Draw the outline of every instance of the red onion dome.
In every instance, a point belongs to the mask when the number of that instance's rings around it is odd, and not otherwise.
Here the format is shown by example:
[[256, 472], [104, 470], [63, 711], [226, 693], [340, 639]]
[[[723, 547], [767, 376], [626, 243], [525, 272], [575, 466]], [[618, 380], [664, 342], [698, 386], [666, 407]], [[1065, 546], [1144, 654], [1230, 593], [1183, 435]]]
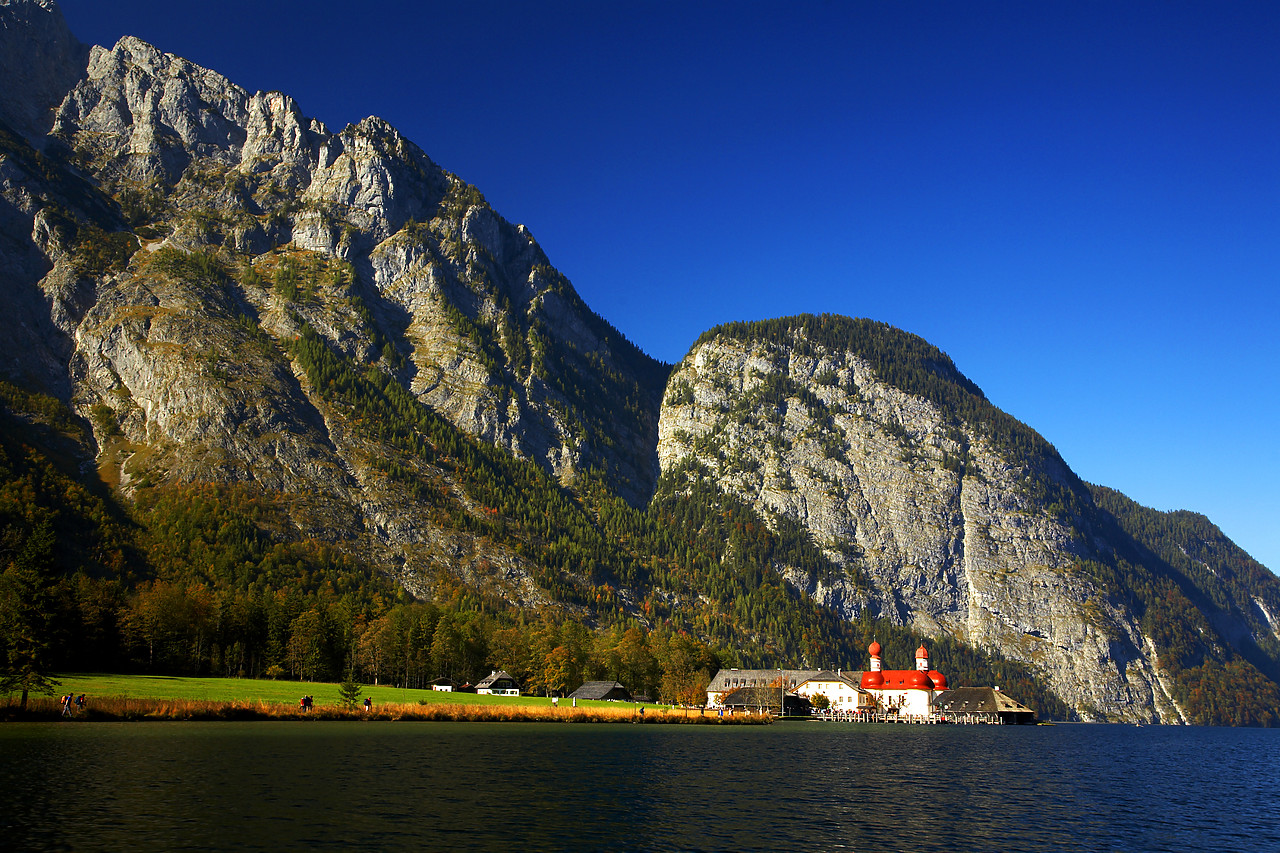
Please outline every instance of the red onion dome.
[[917, 670], [912, 672], [907, 677], [907, 682], [906, 686], [910, 689], [917, 689], [932, 690], [934, 686], [933, 682], [925, 672]]
[[937, 690], [947, 690], [947, 684], [946, 677], [938, 671], [931, 671], [927, 674]]
[[926, 659], [928, 658], [928, 653], [923, 643], [916, 652], [916, 658], [919, 659], [923, 658]]
[[868, 648], [869, 654], [874, 657], [877, 657], [881, 655], [881, 647], [879, 643], [875, 641], [873, 641]]
[[860, 685], [862, 689], [879, 689], [883, 687], [884, 683], [884, 677], [882, 671], [865, 671], [862, 676]]

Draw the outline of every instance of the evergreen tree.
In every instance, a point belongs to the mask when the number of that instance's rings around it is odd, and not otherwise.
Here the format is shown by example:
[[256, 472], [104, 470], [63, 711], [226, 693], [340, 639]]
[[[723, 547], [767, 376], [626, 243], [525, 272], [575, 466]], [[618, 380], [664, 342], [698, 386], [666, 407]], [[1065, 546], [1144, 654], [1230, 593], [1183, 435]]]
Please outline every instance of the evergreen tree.
[[359, 703], [362, 692], [362, 686], [354, 680], [354, 676], [348, 672], [346, 679], [339, 685], [339, 693], [340, 701], [344, 708], [351, 710], [355, 709]]
[[22, 549], [0, 576], [0, 651], [3, 655], [3, 669], [0, 673], [0, 693], [21, 692], [20, 709], [25, 711], [30, 693], [52, 694], [60, 683], [51, 674], [54, 641], [53, 598], [51, 592], [53, 551], [56, 539], [48, 519], [43, 519], [28, 535]]

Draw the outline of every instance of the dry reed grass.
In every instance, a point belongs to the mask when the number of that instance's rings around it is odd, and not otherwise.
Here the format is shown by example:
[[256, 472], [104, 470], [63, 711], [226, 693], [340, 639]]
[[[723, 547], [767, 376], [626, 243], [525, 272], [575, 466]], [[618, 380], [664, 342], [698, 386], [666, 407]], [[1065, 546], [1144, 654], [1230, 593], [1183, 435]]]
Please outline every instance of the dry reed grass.
[[309, 712], [303, 712], [294, 704], [253, 701], [223, 701], [98, 697], [69, 718], [63, 718], [61, 708], [56, 699], [36, 698], [29, 701], [27, 712], [20, 714], [14, 700], [0, 707], [0, 718], [9, 720], [50, 721], [148, 721], [355, 720], [453, 722], [523, 722], [757, 725], [772, 722], [771, 716], [737, 715], [722, 718], [713, 713], [704, 713], [697, 709], [671, 709], [647, 707], [642, 715], [634, 707], [584, 706], [474, 705], [434, 703], [381, 703], [368, 712], [359, 707], [351, 709], [336, 705], [319, 705]]

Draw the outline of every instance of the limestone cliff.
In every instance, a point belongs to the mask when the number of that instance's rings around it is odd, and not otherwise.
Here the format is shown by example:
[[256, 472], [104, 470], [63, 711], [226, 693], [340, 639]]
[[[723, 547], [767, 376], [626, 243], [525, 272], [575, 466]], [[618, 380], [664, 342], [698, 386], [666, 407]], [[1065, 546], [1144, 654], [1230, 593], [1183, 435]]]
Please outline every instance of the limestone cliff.
[[[550, 264], [526, 228], [504, 222], [475, 189], [441, 169], [387, 123], [372, 117], [335, 133], [304, 117], [292, 99], [277, 93], [249, 93], [221, 76], [128, 37], [109, 50], [93, 48], [86, 76], [59, 109], [53, 133], [120, 203], [130, 224], [183, 251], [210, 246], [231, 247], [247, 265], [268, 263], [283, 252], [318, 252], [353, 265], [353, 292], [370, 303], [374, 328], [410, 363], [399, 371], [418, 396], [465, 431], [543, 464], [568, 484], [583, 470], [600, 469], [618, 480], [634, 501], [651, 490], [655, 471], [652, 457], [629, 449], [650, 444], [661, 369], [587, 308]], [[350, 319], [314, 317], [346, 352], [368, 357], [367, 344]], [[615, 422], [584, 387], [602, 386], [621, 409]], [[282, 314], [281, 304], [261, 305], [270, 318]], [[602, 433], [622, 430], [623, 443]], [[270, 331], [289, 332], [277, 319]]]
[[[27, 55], [57, 54], [50, 73], [6, 99], [0, 118], [33, 134], [59, 83], [65, 86], [37, 144], [7, 132], [0, 156], [6, 329], [14, 346], [2, 371], [9, 380], [66, 398], [95, 428], [102, 476], [125, 492], [162, 482], [244, 482], [297, 496], [294, 517], [300, 535], [363, 544], [418, 591], [440, 569], [465, 576], [473, 559], [507, 565], [499, 594], [517, 601], [540, 601], [517, 557], [498, 552], [479, 557], [470, 537], [426, 523], [412, 496], [391, 485], [372, 462], [383, 452], [310, 387], [286, 349], [304, 327], [318, 330], [342, 356], [393, 376], [464, 432], [531, 460], [569, 485], [585, 474], [605, 478], [633, 503], [645, 500], [657, 474], [652, 449], [663, 369], [587, 308], [525, 229], [502, 220], [475, 189], [439, 167], [388, 124], [374, 117], [332, 133], [282, 93], [250, 93], [222, 76], [132, 38], [80, 53], [67, 33], [52, 2], [7, 3], [5, 38], [35, 45]], [[74, 74], [65, 70], [77, 54], [85, 64]]]
[[879, 324], [828, 317], [804, 317], [714, 330], [703, 337], [671, 375], [660, 419], [658, 453], [664, 472], [696, 460], [726, 489], [768, 517], [798, 521], [844, 573], [833, 579], [782, 566], [791, 581], [851, 621], [865, 610], [935, 636], [943, 634], [1023, 660], [1049, 681], [1055, 691], [1086, 717], [1182, 719], [1162, 675], [1161, 662], [1132, 607], [1092, 568], [1113, 558], [1123, 534], [1104, 530], [1088, 492], [1044, 440], [994, 410], [944, 356], [918, 339]]
[[0, 0], [0, 79], [5, 82], [0, 88], [0, 120], [33, 142], [40, 142], [52, 126], [54, 111], [77, 80], [84, 76], [88, 47], [75, 40], [54, 0]]

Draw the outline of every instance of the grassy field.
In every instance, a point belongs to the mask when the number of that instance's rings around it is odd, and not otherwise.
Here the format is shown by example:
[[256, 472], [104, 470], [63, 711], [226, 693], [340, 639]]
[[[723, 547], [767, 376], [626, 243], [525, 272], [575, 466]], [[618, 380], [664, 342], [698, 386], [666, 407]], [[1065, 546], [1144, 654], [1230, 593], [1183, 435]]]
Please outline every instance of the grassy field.
[[[91, 697], [115, 697], [226, 702], [255, 702], [296, 704], [303, 695], [311, 695], [317, 707], [339, 703], [339, 683], [278, 681], [254, 679], [175, 677], [140, 675], [89, 674], [68, 674], [59, 676], [61, 682], [60, 693], [70, 692]], [[405, 689], [382, 685], [362, 685], [361, 697], [370, 697], [374, 703], [437, 703], [444, 704], [550, 706], [552, 700], [542, 697], [511, 697], [439, 692], [421, 689]]]
[[[367, 695], [373, 702], [373, 713], [342, 707], [337, 683], [93, 674], [60, 675], [60, 693], [86, 694], [87, 706], [72, 718], [84, 721], [143, 720], [360, 719], [438, 721], [591, 722], [730, 724], [757, 724], [771, 721], [766, 717], [723, 717], [693, 709], [638, 703], [583, 701], [574, 706], [566, 699], [555, 705], [550, 698], [493, 696], [363, 685], [361, 699]], [[0, 718], [62, 720], [57, 698], [31, 697], [26, 714], [17, 713], [17, 696], [8, 696], [0, 707]], [[304, 694], [314, 698], [314, 710], [302, 713], [297, 705]]]

